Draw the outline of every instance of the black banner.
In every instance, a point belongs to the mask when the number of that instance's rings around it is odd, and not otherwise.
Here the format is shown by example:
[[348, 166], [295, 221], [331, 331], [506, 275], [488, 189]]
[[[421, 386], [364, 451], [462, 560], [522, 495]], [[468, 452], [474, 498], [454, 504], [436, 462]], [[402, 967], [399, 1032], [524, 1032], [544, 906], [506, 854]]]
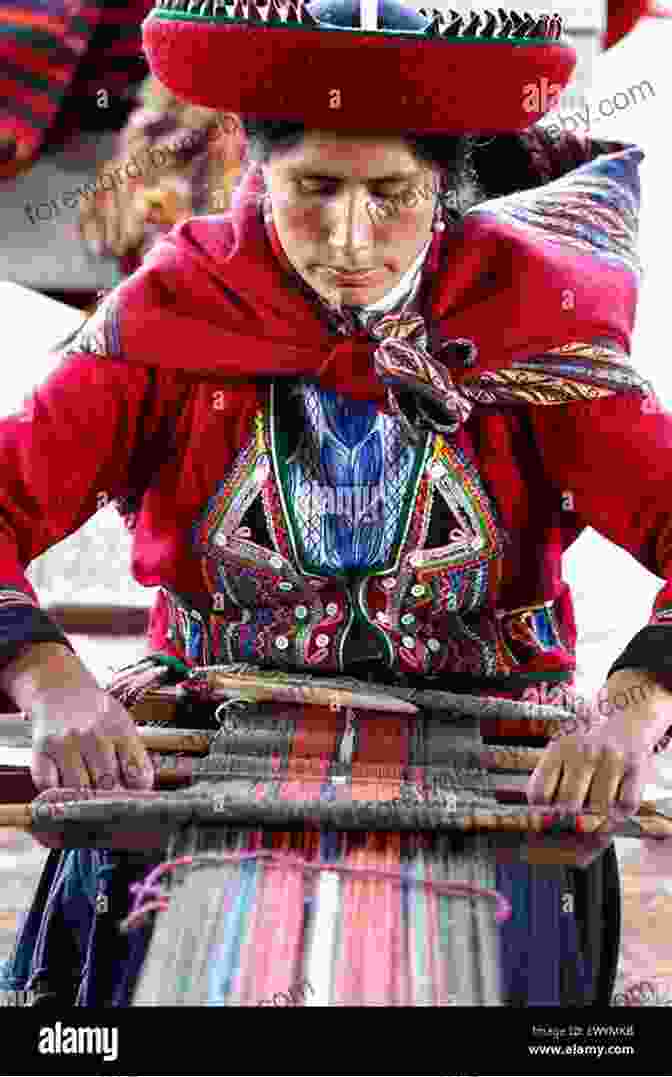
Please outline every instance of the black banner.
[[452, 1008], [322, 1008], [288, 1002], [274, 1006], [203, 1008], [60, 1009], [55, 1005], [0, 1008], [0, 1070], [3, 1075], [74, 1074], [136, 1076], [163, 1074], [224, 1074], [250, 1068], [250, 1073], [295, 1074], [326, 1068], [329, 1073], [414, 1073], [418, 1067], [443, 1077], [495, 1077], [499, 1075], [558, 1075], [577, 1077], [587, 1074], [669, 1075], [671, 1066], [665, 1046], [669, 1021], [665, 1007], [635, 1008], [628, 1007], [569, 1009]]

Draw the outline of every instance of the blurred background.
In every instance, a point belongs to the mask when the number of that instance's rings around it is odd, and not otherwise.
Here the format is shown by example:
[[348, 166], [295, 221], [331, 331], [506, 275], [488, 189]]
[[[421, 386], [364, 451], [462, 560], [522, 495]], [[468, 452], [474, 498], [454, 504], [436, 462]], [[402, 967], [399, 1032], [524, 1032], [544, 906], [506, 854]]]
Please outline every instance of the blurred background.
[[[188, 215], [226, 211], [244, 160], [244, 141], [228, 118], [178, 101], [148, 73], [140, 42], [140, 24], [151, 2], [88, 3], [84, 9], [77, 0], [0, 0], [0, 292], [3, 332], [0, 414], [11, 412], [59, 359], [49, 348], [76, 328], [94, 306], [99, 290], [112, 288], [133, 270], [157, 237]], [[580, 56], [575, 76], [554, 112], [544, 122], [581, 134], [587, 129], [577, 115], [588, 116], [591, 137], [635, 142], [643, 149], [641, 251], [645, 274], [633, 352], [634, 365], [655, 385], [664, 406], [672, 407], [672, 369], [663, 328], [669, 278], [668, 149], [672, 20], [644, 14], [646, 4], [535, 5], [534, 12], [560, 12]], [[82, 659], [100, 680], [143, 653], [143, 626], [154, 592], [136, 585], [129, 572], [130, 539], [115, 509], [108, 505], [81, 529], [30, 565], [29, 575], [41, 600], [68, 632]], [[659, 583], [626, 553], [588, 529], [567, 553], [564, 571], [574, 590], [579, 631], [579, 688], [588, 696], [601, 686], [609, 665], [648, 618]], [[672, 933], [659, 927], [672, 912], [672, 868], [644, 857], [640, 842], [618, 842], [626, 904], [620, 985], [646, 978], [672, 989]], [[44, 851], [23, 834], [0, 832], [0, 959], [11, 947], [17, 920], [31, 897]], [[136, 157], [145, 161], [141, 176], [102, 189], [102, 178]], [[147, 150], [181, 146], [188, 135], [195, 148], [168, 153], [168, 163], [156, 169], [145, 164]], [[672, 789], [672, 771], [662, 759], [651, 795]], [[468, 11], [465, 5], [442, 0], [440, 7]]]

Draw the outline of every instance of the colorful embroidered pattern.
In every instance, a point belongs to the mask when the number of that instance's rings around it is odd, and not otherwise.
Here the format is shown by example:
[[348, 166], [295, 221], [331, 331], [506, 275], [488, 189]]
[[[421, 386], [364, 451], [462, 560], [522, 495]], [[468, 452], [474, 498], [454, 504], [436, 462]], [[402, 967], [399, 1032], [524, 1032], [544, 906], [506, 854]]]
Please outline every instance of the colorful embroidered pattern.
[[0, 588], [0, 608], [8, 606], [28, 605], [39, 609], [39, 603], [28, 594], [13, 588], [10, 587], [6, 588]]
[[556, 604], [554, 599], [541, 604], [511, 611], [498, 611], [497, 616], [502, 636], [509, 652], [517, 662], [523, 663], [545, 651], [566, 652], [570, 662], [573, 658], [569, 653], [561, 634], [556, 614]]
[[545, 238], [604, 259], [607, 263], [626, 268], [638, 276], [643, 271], [637, 252], [638, 211], [640, 202], [637, 166], [643, 157], [641, 150], [633, 148], [629, 159], [623, 154], [600, 157], [541, 187], [479, 204], [464, 214], [488, 213], [526, 227]]
[[[520, 645], [513, 650], [495, 616], [505, 540], [495, 510], [469, 455], [441, 435], [430, 435], [421, 449], [406, 445], [395, 418], [380, 420], [360, 406], [340, 412], [336, 397], [305, 386], [300, 401], [307, 408], [305, 434], [289, 464], [296, 469], [294, 486], [282, 474], [282, 448], [275, 444], [276, 433], [291, 425], [279, 387], [270, 388], [270, 427], [257, 415], [256, 433], [244, 447], [195, 530], [195, 541], [215, 607], [209, 621], [213, 661], [266, 663], [281, 668], [345, 670], [364, 658], [380, 658], [391, 668], [429, 675], [448, 670], [493, 675], [510, 672], [520, 661]], [[325, 541], [320, 514], [305, 504], [301, 485], [307, 473], [321, 477], [322, 515], [339, 508], [339, 487], [323, 481], [344, 475], [370, 478], [372, 468], [380, 466], [386, 511], [375, 542], [352, 542], [357, 506], [341, 497], [342, 526], [348, 540], [347, 552], [360, 554], [346, 571], [332, 568], [333, 556], [345, 548], [337, 532]], [[383, 465], [390, 446], [402, 452], [403, 468], [386, 472]], [[556, 637], [531, 646], [533, 655], [557, 643]], [[446, 535], [440, 546], [427, 546], [431, 523], [432, 535]], [[314, 552], [316, 563], [304, 563], [302, 545]], [[288, 538], [298, 526], [300, 542]], [[383, 546], [388, 558], [375, 563]], [[369, 441], [368, 455], [360, 448]]]
[[463, 389], [471, 399], [482, 405], [490, 405], [524, 403], [542, 405], [554, 405], [610, 397], [620, 392], [641, 391], [645, 396], [648, 391], [647, 383], [630, 364], [622, 362], [622, 353], [605, 345], [576, 342], [554, 349], [542, 355], [513, 363], [510, 369], [483, 372], [471, 383], [465, 382]]
[[287, 463], [288, 500], [307, 559], [319, 571], [361, 569], [388, 561], [400, 523], [403, 499], [412, 471], [415, 453], [402, 436], [398, 422], [378, 411], [375, 405], [351, 401], [312, 385], [303, 385], [296, 390], [301, 398], [305, 420], [305, 430], [297, 450]]
[[[418, 313], [389, 313], [373, 323], [370, 328], [372, 335], [381, 342], [374, 355], [375, 371], [389, 390], [411, 390], [423, 397], [427, 397], [439, 410], [443, 417], [440, 429], [453, 433], [468, 419], [473, 406], [454, 384], [448, 369], [427, 351], [427, 333], [424, 318]], [[407, 424], [407, 434], [418, 440], [417, 428], [436, 427], [436, 423], [429, 421], [425, 412], [421, 412], [415, 425]], [[400, 420], [403, 416], [394, 392], [390, 391], [389, 396], [393, 411]]]
[[[475, 465], [465, 452], [440, 435], [432, 435], [421, 453], [422, 467], [414, 483], [412, 508], [397, 550], [391, 547], [388, 563], [377, 569], [363, 563], [354, 577], [318, 566], [305, 567], [287, 542], [288, 500], [280, 495], [282, 486], [266, 436], [266, 424], [256, 418], [256, 435], [244, 447], [195, 531], [195, 541], [203, 559], [204, 577], [216, 603], [210, 621], [212, 661], [268, 663], [280, 668], [345, 670], [362, 657], [383, 657], [388, 667], [428, 675], [451, 671], [490, 676], [507, 674], [544, 651], [567, 654], [568, 668], [573, 661], [560, 634], [554, 602], [509, 612], [496, 611], [505, 540], [498, 518]], [[260, 515], [253, 510], [262, 502], [273, 505], [273, 521], [264, 538], [258, 532]], [[437, 547], [426, 546], [432, 519], [433, 534], [444, 534], [448, 541]], [[267, 544], [282, 535], [287, 556]], [[319, 407], [313, 412], [312, 423], [327, 421]], [[281, 429], [287, 418], [280, 407], [276, 420]], [[186, 636], [186, 626], [179, 624], [180, 637]]]

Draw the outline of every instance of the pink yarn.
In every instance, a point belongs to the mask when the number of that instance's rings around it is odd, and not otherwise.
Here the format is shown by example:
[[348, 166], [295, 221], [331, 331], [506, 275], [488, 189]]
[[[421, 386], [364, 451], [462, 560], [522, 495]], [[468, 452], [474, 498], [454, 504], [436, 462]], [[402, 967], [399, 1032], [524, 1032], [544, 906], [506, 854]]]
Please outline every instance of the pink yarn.
[[424, 887], [445, 895], [495, 898], [496, 906], [495, 918], [497, 923], [505, 922], [512, 916], [512, 907], [507, 898], [494, 889], [483, 888], [471, 883], [413, 879], [406, 879], [401, 873], [372, 868], [359, 868], [320, 861], [307, 861], [300, 857], [270, 850], [259, 850], [253, 852], [187, 856], [164, 862], [153, 869], [143, 882], [132, 884], [130, 890], [134, 897], [134, 904], [129, 916], [120, 924], [120, 929], [125, 932], [141, 923], [145, 916], [152, 911], [164, 911], [168, 905], [168, 895], [155, 884], [162, 874], [185, 865], [198, 866], [226, 862], [233, 863], [262, 858], [269, 862], [269, 866], [295, 867], [299, 870], [321, 871], [327, 870], [359, 877], [377, 877]]

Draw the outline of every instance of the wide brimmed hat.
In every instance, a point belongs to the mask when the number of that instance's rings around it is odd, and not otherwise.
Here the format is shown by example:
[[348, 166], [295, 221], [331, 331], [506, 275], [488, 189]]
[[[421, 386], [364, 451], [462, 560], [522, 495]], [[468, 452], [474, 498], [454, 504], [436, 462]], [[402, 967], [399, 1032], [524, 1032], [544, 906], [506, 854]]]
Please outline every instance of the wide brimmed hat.
[[496, 133], [524, 131], [555, 107], [576, 66], [577, 54], [563, 34], [560, 15], [519, 13], [507, 10], [472, 12], [468, 16], [406, 6], [389, 0], [323, 0], [306, 4], [236, 0], [234, 5], [218, 0], [160, 0], [143, 24], [144, 47], [154, 75], [180, 98], [211, 108], [334, 131], [433, 134]]

